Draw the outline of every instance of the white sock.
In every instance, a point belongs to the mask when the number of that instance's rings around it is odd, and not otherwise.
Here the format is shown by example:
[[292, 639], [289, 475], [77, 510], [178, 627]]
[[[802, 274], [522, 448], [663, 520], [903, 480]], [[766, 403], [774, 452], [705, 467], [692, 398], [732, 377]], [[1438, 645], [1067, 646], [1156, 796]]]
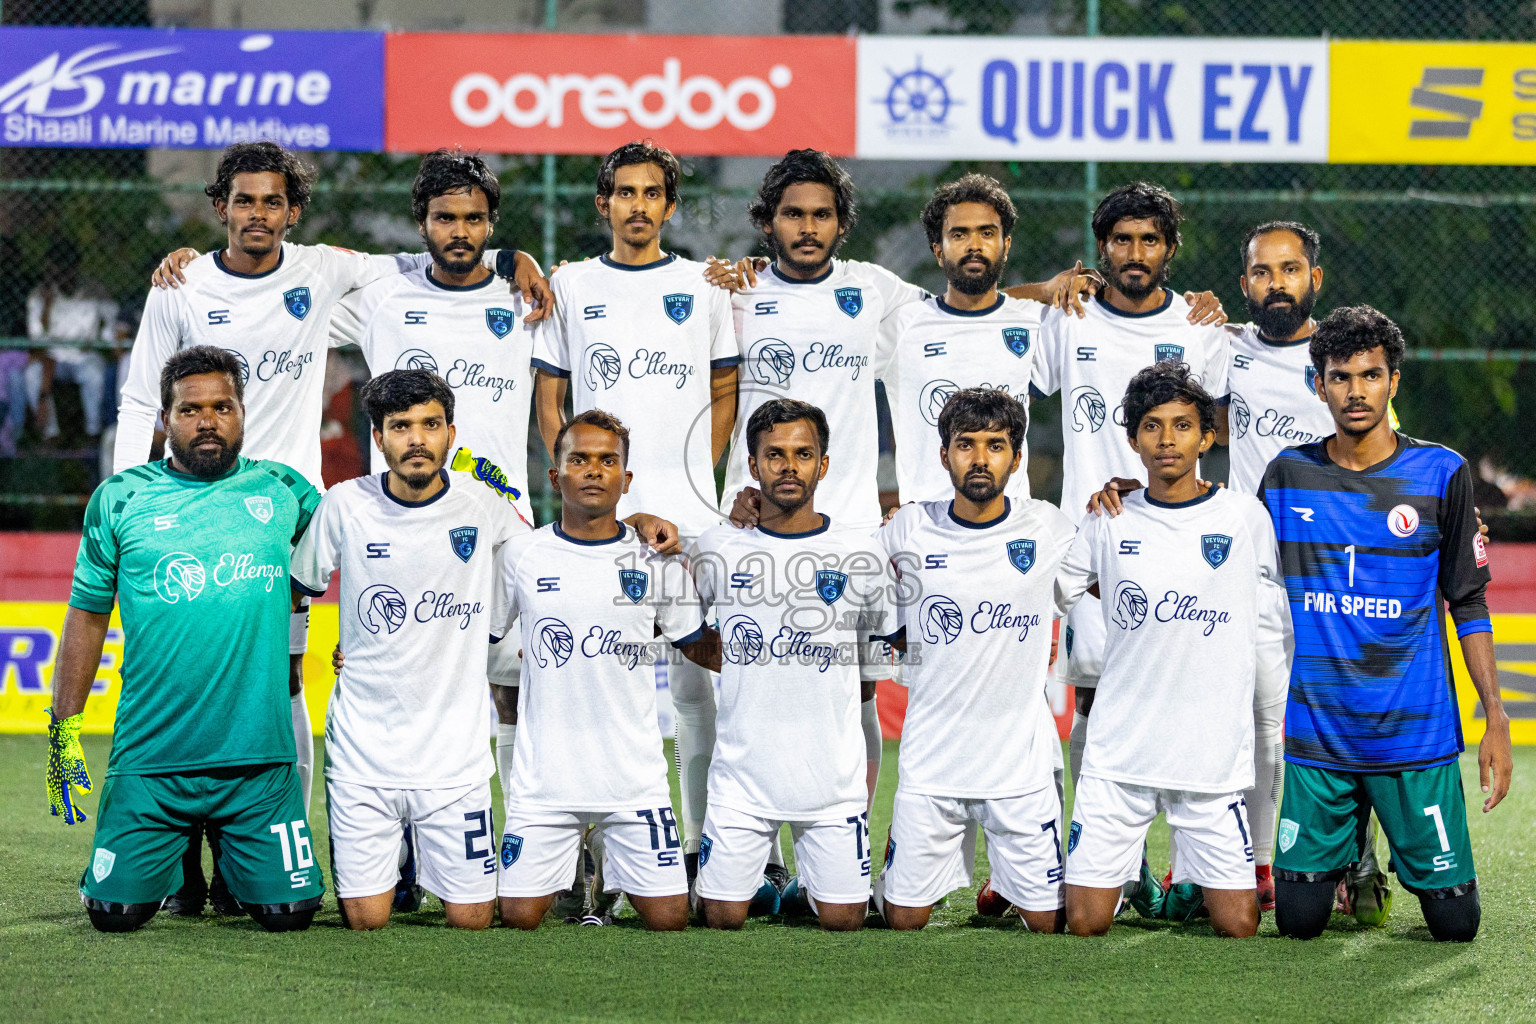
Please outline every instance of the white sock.
[[1080, 781], [1088, 721], [1088, 716], [1074, 710], [1073, 720], [1069, 736], [1069, 765], [1075, 791]]
[[509, 801], [510, 791], [510, 781], [513, 764], [514, 743], [517, 727], [515, 723], [510, 725], [499, 724], [496, 729], [496, 760], [498, 776], [502, 791], [504, 808]]
[[878, 782], [883, 749], [883, 737], [878, 716], [877, 699], [873, 696], [861, 704], [861, 724], [866, 745], [867, 770], [866, 779], [868, 796], [867, 811], [872, 808]]
[[310, 809], [314, 754], [314, 740], [310, 716], [303, 689], [299, 693], [291, 697], [291, 717], [296, 749], [296, 768], [302, 795], [306, 818]]
[[716, 734], [715, 722], [716, 714], [714, 687], [709, 670], [684, 660], [667, 666], [669, 687], [675, 715], [675, 754], [678, 774], [685, 853], [698, 853], [707, 805], [707, 780]]
[[1255, 786], [1244, 793], [1256, 867], [1272, 864], [1278, 806], [1283, 778], [1283, 718], [1286, 704], [1280, 703], [1267, 708], [1255, 709]]

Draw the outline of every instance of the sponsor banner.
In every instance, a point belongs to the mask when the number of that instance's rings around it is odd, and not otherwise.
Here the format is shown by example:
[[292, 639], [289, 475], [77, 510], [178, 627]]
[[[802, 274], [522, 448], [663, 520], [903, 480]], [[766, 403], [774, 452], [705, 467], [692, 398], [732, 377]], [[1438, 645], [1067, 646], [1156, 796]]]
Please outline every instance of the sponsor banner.
[[[68, 605], [63, 602], [0, 602], [0, 733], [47, 733], [52, 678]], [[316, 735], [323, 735], [327, 706], [334, 679], [330, 659], [339, 637], [337, 604], [316, 603], [311, 606], [309, 645], [304, 660], [305, 695]], [[120, 671], [124, 654], [122, 630], [118, 612], [114, 607], [101, 662], [85, 712], [84, 733], [111, 734], [121, 687]], [[98, 786], [105, 764], [92, 764], [92, 771]], [[187, 642], [201, 642], [191, 636]]]
[[868, 37], [859, 38], [857, 153], [860, 158], [1256, 162], [1325, 162], [1328, 157], [1329, 66], [1327, 43], [1321, 40], [1120, 38]]
[[740, 37], [446, 34], [402, 34], [386, 37], [386, 148], [400, 153], [457, 145], [493, 153], [603, 154], [627, 142], [647, 136], [676, 151], [691, 154], [779, 156], [791, 148], [811, 147], [846, 156], [854, 151], [853, 115], [856, 45], [847, 37]]
[[1536, 43], [1507, 43], [1344, 41], [1331, 44], [1332, 77], [1330, 162], [1339, 163], [1478, 164], [1536, 164]]
[[270, 140], [294, 149], [378, 151], [383, 145], [383, 38], [381, 33], [5, 27], [0, 28], [0, 145], [15, 146], [218, 149], [236, 142]]

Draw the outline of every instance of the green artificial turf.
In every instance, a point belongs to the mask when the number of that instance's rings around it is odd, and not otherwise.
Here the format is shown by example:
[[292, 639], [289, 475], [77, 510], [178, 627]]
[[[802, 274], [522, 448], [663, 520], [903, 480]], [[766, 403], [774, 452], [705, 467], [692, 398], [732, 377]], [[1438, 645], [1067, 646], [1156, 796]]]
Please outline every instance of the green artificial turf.
[[[84, 801], [92, 820], [68, 829], [46, 812], [43, 737], [4, 736], [0, 746], [0, 1020], [93, 1021], [626, 1021], [1019, 1021], [1346, 1021], [1536, 1021], [1536, 875], [1536, 749], [1516, 748], [1515, 790], [1499, 810], [1481, 814], [1474, 759], [1463, 758], [1483, 905], [1483, 933], [1469, 946], [1429, 942], [1416, 901], [1399, 890], [1388, 928], [1369, 932], [1338, 916], [1326, 936], [1306, 944], [1278, 938], [1267, 916], [1258, 939], [1218, 941], [1205, 925], [1148, 924], [1128, 913], [1105, 940], [1039, 935], [973, 915], [973, 891], [956, 892], [924, 933], [821, 934], [812, 923], [754, 920], [739, 934], [647, 935], [630, 916], [605, 929], [550, 924], [535, 934], [450, 932], [431, 899], [422, 913], [400, 916], [380, 933], [351, 934], [341, 927], [332, 898], [305, 934], [267, 935], [247, 919], [158, 917], [135, 935], [99, 935], [90, 928], [75, 888], [89, 855], [96, 799]], [[888, 742], [882, 784], [871, 824], [876, 849], [883, 849], [896, 773], [897, 744]], [[311, 824], [323, 866], [326, 844], [323, 787], [317, 786]], [[107, 740], [89, 736], [84, 743], [99, 788]], [[1166, 866], [1167, 830], [1157, 825], [1151, 838], [1154, 867]]]

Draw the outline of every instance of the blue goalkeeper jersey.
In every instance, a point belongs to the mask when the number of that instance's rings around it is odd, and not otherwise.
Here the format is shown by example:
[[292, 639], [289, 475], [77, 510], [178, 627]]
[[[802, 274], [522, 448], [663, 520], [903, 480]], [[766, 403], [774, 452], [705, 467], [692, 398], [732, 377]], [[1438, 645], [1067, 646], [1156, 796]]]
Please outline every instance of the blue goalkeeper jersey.
[[1328, 457], [1325, 440], [1283, 450], [1267, 467], [1259, 494], [1274, 521], [1295, 632], [1295, 649], [1286, 719], [1285, 758], [1294, 763], [1355, 772], [1388, 772], [1421, 769], [1454, 761], [1463, 748], [1443, 610], [1448, 604], [1459, 637], [1491, 629], [1485, 594], [1490, 578], [1484, 545], [1477, 531], [1469, 466], [1456, 451], [1399, 434], [1394, 455], [1360, 472], [1342, 468]]

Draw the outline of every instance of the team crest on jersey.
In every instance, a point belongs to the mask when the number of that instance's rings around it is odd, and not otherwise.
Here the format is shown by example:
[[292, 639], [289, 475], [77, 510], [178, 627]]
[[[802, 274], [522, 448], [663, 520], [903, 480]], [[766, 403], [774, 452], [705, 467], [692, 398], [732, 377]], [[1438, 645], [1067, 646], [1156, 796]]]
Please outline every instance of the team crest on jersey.
[[619, 569], [619, 576], [621, 589], [625, 596], [637, 605], [645, 596], [648, 589], [648, 575], [645, 571], [630, 569]]
[[1075, 820], [1071, 822], [1069, 831], [1068, 848], [1068, 854], [1074, 852], [1081, 835], [1082, 827], [1080, 822]]
[[501, 867], [509, 868], [517, 861], [520, 855], [523, 842], [522, 837], [508, 833], [503, 836], [500, 854]]
[[815, 577], [815, 585], [818, 596], [829, 606], [838, 600], [843, 594], [849, 577], [839, 570], [816, 570]]
[[450, 544], [454, 554], [467, 564], [476, 549], [478, 535], [478, 527], [465, 526], [449, 530], [449, 536]]
[[244, 501], [246, 508], [253, 517], [263, 524], [269, 523], [273, 515], [273, 506], [271, 500], [268, 496], [261, 495], [247, 497]]
[[1279, 848], [1282, 853], [1287, 852], [1293, 847], [1299, 836], [1299, 825], [1297, 821], [1286, 818], [1281, 818], [1279, 824]]
[[1036, 542], [1032, 539], [1018, 539], [1007, 542], [1007, 549], [1010, 563], [1022, 574], [1027, 574], [1035, 562]]
[[1020, 327], [1006, 327], [1001, 330], [1005, 346], [1015, 357], [1021, 358], [1028, 353], [1030, 345], [1030, 333], [1028, 329]]
[[1315, 366], [1310, 363], [1304, 367], [1304, 382], [1309, 393], [1315, 393], [1318, 374]]
[[283, 299], [285, 307], [290, 314], [300, 321], [304, 320], [312, 306], [311, 294], [308, 287], [297, 287], [284, 292]]
[[1202, 535], [1201, 542], [1202, 554], [1209, 565], [1214, 569], [1218, 569], [1228, 560], [1232, 539], [1229, 535], [1213, 534]]
[[700, 838], [700, 846], [698, 856], [698, 867], [702, 868], [707, 864], [712, 848], [713, 843], [712, 838], [706, 834], [702, 834]]
[[1398, 504], [1387, 515], [1387, 523], [1390, 533], [1400, 538], [1407, 538], [1416, 532], [1420, 524], [1420, 517], [1418, 511], [1413, 506], [1406, 504]]
[[855, 287], [835, 289], [834, 296], [839, 309], [851, 318], [856, 318], [862, 310], [863, 304], [861, 288]]
[[485, 309], [486, 326], [499, 339], [505, 338], [512, 330], [514, 323], [514, 314], [510, 310], [498, 307]]
[[1178, 362], [1183, 360], [1184, 346], [1173, 344], [1156, 344], [1154, 348], [1154, 362], [1173, 361]]
[[693, 294], [679, 293], [663, 295], [663, 304], [666, 315], [675, 323], [680, 325], [689, 318], [693, 309], [694, 298]]
[[92, 874], [95, 880], [99, 883], [105, 879], [111, 872], [115, 864], [115, 852], [103, 848], [97, 848], [94, 853], [92, 864]]

